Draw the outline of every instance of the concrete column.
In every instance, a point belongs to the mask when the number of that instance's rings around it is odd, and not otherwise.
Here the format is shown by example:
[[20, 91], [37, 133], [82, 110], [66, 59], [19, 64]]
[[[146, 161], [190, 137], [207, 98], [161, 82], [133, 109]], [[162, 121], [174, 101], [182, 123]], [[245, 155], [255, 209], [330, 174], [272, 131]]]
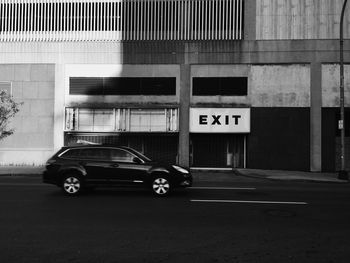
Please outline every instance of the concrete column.
[[256, 38], [256, 0], [245, 0], [244, 3], [244, 39], [247, 40], [255, 40]]
[[180, 128], [179, 131], [179, 163], [181, 166], [188, 167], [190, 166], [189, 159], [189, 119], [190, 97], [190, 90], [191, 70], [190, 72], [191, 66], [188, 64], [181, 64], [180, 67], [180, 105], [179, 124]]
[[64, 145], [64, 109], [65, 87], [65, 68], [64, 64], [56, 64], [55, 67], [55, 78], [54, 107], [54, 148], [56, 152], [59, 149]]
[[311, 84], [310, 91], [311, 95], [310, 102], [311, 103], [310, 108], [310, 171], [317, 172], [321, 171], [322, 167], [321, 140], [322, 141], [321, 133], [322, 125], [321, 127], [322, 113], [322, 64], [319, 62], [311, 62]]

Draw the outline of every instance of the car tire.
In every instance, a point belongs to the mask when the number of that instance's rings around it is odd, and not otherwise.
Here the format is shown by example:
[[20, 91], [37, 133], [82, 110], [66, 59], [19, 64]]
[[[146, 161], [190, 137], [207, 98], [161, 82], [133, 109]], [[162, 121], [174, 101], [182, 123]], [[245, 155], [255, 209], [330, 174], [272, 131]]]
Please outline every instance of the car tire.
[[81, 178], [78, 174], [74, 173], [70, 173], [65, 176], [62, 182], [62, 189], [64, 193], [71, 196], [75, 196], [80, 194], [82, 192], [83, 188], [83, 182]]
[[153, 193], [157, 196], [168, 196], [172, 189], [172, 185], [168, 177], [162, 175], [158, 175], [154, 177], [153, 178], [151, 182], [151, 189]]

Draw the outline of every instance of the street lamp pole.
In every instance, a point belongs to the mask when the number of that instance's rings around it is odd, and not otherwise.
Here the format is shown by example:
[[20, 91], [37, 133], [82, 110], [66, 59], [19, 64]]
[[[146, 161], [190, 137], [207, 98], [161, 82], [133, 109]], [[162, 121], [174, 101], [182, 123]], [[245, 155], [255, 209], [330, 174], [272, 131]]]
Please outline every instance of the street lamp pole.
[[347, 172], [345, 168], [345, 121], [344, 114], [345, 116], [344, 107], [344, 59], [343, 55], [344, 51], [343, 26], [344, 15], [347, 2], [347, 0], [344, 0], [344, 1], [341, 13], [340, 24], [340, 114], [339, 127], [341, 131], [341, 168], [339, 172], [338, 177], [339, 179], [348, 180], [348, 176]]

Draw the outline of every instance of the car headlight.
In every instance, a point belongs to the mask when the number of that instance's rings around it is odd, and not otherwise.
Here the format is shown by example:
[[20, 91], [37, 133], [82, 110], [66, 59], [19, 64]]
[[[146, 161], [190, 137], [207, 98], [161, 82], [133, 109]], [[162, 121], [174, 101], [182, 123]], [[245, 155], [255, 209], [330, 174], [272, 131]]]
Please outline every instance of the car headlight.
[[185, 174], [189, 174], [189, 171], [179, 166], [175, 165], [171, 166], [178, 171]]

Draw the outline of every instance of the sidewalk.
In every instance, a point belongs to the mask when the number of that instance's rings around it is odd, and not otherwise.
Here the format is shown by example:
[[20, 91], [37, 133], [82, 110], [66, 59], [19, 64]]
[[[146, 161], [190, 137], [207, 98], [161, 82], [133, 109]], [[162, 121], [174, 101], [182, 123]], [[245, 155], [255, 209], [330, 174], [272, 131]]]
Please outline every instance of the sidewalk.
[[[193, 176], [195, 181], [208, 181], [225, 182], [236, 181], [238, 176], [243, 176], [256, 178], [276, 180], [297, 181], [325, 182], [334, 183], [347, 183], [350, 181], [342, 180], [337, 179], [337, 173], [306, 172], [298, 171], [265, 170], [255, 169], [235, 169], [231, 171], [200, 171], [196, 170], [192, 171]], [[40, 176], [44, 170], [44, 166], [0, 166], [0, 176]]]
[[0, 176], [31, 176], [29, 175], [36, 176], [41, 176], [41, 175], [45, 168], [44, 166], [0, 166]]

